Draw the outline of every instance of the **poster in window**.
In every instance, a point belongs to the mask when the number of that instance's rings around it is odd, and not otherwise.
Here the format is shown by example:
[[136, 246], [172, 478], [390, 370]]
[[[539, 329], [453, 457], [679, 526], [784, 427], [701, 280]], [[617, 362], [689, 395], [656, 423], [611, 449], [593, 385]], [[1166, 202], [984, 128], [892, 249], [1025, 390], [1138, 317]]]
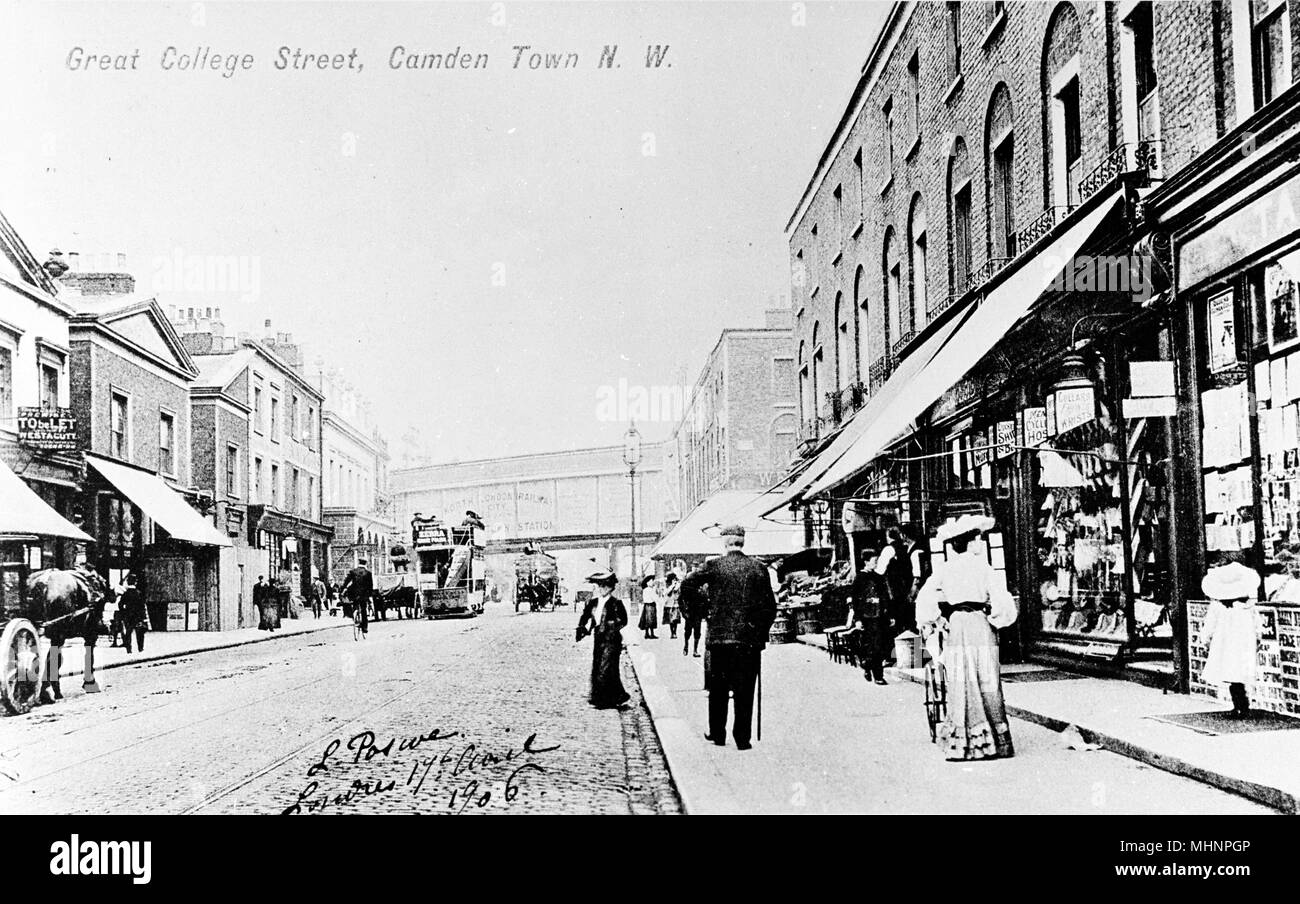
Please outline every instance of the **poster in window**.
[[1300, 344], [1300, 314], [1297, 310], [1298, 306], [1296, 286], [1288, 267], [1283, 266], [1293, 255], [1265, 269], [1264, 288], [1268, 327], [1268, 344], [1271, 352], [1276, 352]]
[[1209, 299], [1207, 309], [1207, 335], [1209, 350], [1208, 359], [1211, 372], [1219, 372], [1236, 366], [1239, 362], [1237, 348], [1233, 295], [1232, 291], [1226, 291]]

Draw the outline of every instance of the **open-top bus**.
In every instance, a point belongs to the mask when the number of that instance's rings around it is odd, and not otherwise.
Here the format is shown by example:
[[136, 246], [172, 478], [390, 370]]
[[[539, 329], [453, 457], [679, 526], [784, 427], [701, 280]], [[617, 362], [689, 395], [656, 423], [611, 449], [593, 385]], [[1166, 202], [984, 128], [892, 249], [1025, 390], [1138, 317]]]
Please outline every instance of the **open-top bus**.
[[412, 546], [415, 560], [418, 604], [427, 618], [475, 616], [483, 612], [486, 580], [484, 548], [486, 532], [469, 518], [461, 527], [448, 526], [435, 516], [426, 518], [417, 513], [412, 520]]

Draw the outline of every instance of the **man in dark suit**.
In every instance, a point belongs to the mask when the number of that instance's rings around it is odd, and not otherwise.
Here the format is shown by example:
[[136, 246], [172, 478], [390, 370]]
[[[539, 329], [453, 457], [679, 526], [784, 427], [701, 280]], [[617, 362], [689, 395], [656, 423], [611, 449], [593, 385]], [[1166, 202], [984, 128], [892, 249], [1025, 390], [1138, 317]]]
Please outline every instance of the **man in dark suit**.
[[364, 558], [359, 558], [357, 566], [350, 570], [345, 579], [341, 592], [343, 596], [350, 600], [360, 613], [361, 629], [363, 636], [368, 636], [368, 607], [374, 595], [373, 575], [366, 566], [368, 561]]
[[707, 588], [705, 619], [707, 623], [706, 648], [710, 658], [709, 695], [709, 732], [705, 738], [724, 747], [729, 693], [734, 695], [735, 707], [732, 733], [738, 750], [750, 749], [753, 703], [761, 653], [776, 615], [776, 600], [767, 570], [763, 565], [743, 552], [745, 530], [738, 526], [728, 526], [721, 531], [727, 553], [706, 563], [701, 570], [686, 577], [683, 582], [683, 594]]

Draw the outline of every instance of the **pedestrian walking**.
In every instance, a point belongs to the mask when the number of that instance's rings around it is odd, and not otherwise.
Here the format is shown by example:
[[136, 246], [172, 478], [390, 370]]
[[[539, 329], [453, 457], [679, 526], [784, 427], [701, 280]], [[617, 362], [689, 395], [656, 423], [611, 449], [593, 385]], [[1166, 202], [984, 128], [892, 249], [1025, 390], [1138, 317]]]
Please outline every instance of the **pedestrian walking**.
[[640, 618], [638, 626], [644, 633], [644, 639], [657, 639], [656, 632], [658, 625], [658, 610], [659, 596], [654, 584], [655, 579], [653, 575], [645, 575], [640, 582], [642, 603]]
[[1255, 680], [1257, 664], [1257, 630], [1255, 605], [1261, 581], [1258, 572], [1240, 563], [1234, 562], [1209, 569], [1202, 583], [1202, 591], [1212, 602], [1201, 631], [1200, 642], [1209, 646], [1206, 663], [1201, 675], [1202, 680], [1210, 684], [1227, 684], [1233, 704], [1230, 718], [1245, 719], [1250, 717], [1248, 687]]
[[701, 624], [704, 614], [706, 601], [700, 596], [700, 592], [693, 586], [688, 584], [691, 576], [698, 573], [700, 567], [696, 564], [682, 581], [678, 595], [678, 603], [683, 623], [683, 655], [690, 655], [692, 651], [692, 637], [694, 641], [693, 654], [697, 659], [700, 655], [699, 648], [701, 633]]
[[367, 566], [367, 558], [359, 558], [357, 566], [350, 570], [344, 580], [341, 591], [342, 595], [350, 601], [354, 609], [359, 607], [362, 636], [368, 636], [368, 607], [374, 594], [373, 577]]
[[264, 576], [259, 575], [253, 590], [253, 600], [259, 614], [258, 630], [276, 630], [279, 626], [278, 597], [274, 579], [270, 582], [265, 582]]
[[320, 618], [325, 604], [326, 594], [326, 588], [324, 583], [319, 576], [313, 580], [313, 591], [312, 608], [315, 620]]
[[680, 591], [680, 585], [677, 575], [669, 571], [665, 579], [665, 591], [663, 597], [663, 622], [669, 626], [670, 632], [670, 639], [676, 639], [678, 625], [680, 621], [679, 595]]
[[131, 574], [126, 579], [124, 589], [119, 598], [119, 610], [122, 616], [124, 646], [128, 654], [132, 653], [132, 637], [136, 639], [136, 647], [140, 652], [144, 652], [144, 636], [148, 627], [147, 610], [143, 594], [139, 588], [137, 575]]
[[937, 537], [951, 545], [953, 552], [946, 561], [935, 565], [933, 573], [918, 593], [916, 615], [926, 634], [947, 628], [947, 639], [940, 658], [947, 682], [947, 718], [939, 727], [936, 739], [949, 760], [974, 760], [1014, 756], [1001, 683], [996, 630], [1011, 625], [1017, 617], [1016, 603], [1005, 586], [1005, 578], [991, 567], [983, 551], [972, 544], [995, 525], [992, 518], [967, 514], [940, 527]]
[[595, 587], [595, 595], [585, 604], [575, 634], [575, 643], [593, 634], [593, 657], [590, 682], [589, 703], [596, 708], [614, 708], [624, 705], [630, 698], [621, 681], [620, 662], [622, 647], [621, 629], [629, 622], [625, 605], [613, 595], [618, 580], [612, 571], [594, 573], [586, 580]]
[[875, 570], [879, 554], [874, 548], [864, 548], [860, 555], [860, 567], [850, 589], [848, 615], [846, 625], [853, 633], [865, 679], [880, 685], [886, 685], [883, 673], [883, 663], [887, 656], [891, 641], [889, 613], [890, 609], [890, 591], [886, 579]]
[[734, 697], [733, 738], [739, 751], [750, 749], [754, 697], [761, 661], [761, 654], [777, 610], [775, 594], [766, 566], [743, 553], [745, 529], [734, 525], [721, 529], [726, 554], [709, 561], [698, 571], [683, 580], [683, 594], [688, 589], [697, 594], [707, 588], [707, 608], [703, 613], [709, 624], [706, 645], [710, 661], [707, 678], [709, 701], [709, 730], [705, 738], [724, 747], [729, 697]]

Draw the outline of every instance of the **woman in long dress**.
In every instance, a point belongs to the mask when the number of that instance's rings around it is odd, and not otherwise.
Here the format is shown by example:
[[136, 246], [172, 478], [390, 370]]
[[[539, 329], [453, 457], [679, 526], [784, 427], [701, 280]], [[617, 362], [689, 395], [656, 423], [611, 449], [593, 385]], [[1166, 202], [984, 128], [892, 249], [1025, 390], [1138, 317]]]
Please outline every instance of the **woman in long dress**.
[[620, 659], [622, 647], [621, 629], [628, 624], [628, 616], [623, 603], [612, 595], [618, 579], [611, 571], [591, 575], [587, 580], [596, 587], [596, 595], [586, 603], [576, 630], [575, 640], [579, 641], [589, 634], [594, 635], [589, 702], [596, 708], [615, 708], [625, 703], [631, 698], [622, 685], [620, 671]]
[[670, 628], [670, 639], [677, 639], [677, 627], [680, 621], [680, 611], [678, 602], [680, 590], [680, 585], [676, 574], [670, 571], [665, 578], [665, 588], [662, 619]]
[[993, 527], [993, 519], [968, 515], [940, 527], [939, 538], [949, 542], [955, 554], [935, 564], [932, 575], [918, 592], [916, 616], [924, 633], [931, 633], [946, 619], [947, 636], [940, 659], [945, 672], [947, 687], [947, 718], [938, 729], [937, 740], [948, 760], [975, 760], [1014, 756], [1002, 690], [996, 629], [1007, 627], [1014, 622], [1017, 615], [1016, 603], [1007, 590], [1004, 577], [991, 567], [982, 552], [970, 546], [977, 536]]
[[655, 578], [651, 575], [647, 575], [641, 580], [642, 602], [641, 612], [638, 627], [643, 630], [645, 639], [657, 639], [656, 632], [658, 625], [658, 610], [659, 596], [654, 584]]

